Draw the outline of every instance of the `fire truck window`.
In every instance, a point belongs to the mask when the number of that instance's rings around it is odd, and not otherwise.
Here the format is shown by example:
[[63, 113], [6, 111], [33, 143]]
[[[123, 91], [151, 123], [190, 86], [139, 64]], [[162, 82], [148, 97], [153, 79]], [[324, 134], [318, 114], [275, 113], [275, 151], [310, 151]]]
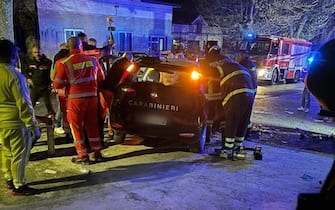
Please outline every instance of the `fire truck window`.
[[283, 45], [282, 54], [284, 55], [288, 55], [289, 53], [289, 44], [285, 43]]
[[279, 50], [278, 43], [273, 43], [271, 49], [270, 54], [274, 54], [274, 55], [278, 54], [278, 48]]

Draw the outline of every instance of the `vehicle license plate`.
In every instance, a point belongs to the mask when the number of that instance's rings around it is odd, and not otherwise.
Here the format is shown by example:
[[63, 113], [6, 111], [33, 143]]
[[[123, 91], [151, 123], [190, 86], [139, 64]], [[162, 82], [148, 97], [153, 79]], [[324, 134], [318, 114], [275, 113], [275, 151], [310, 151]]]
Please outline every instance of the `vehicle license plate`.
[[166, 121], [165, 117], [160, 116], [156, 115], [141, 115], [143, 116], [138, 116], [137, 119], [138, 122], [147, 124], [158, 125], [167, 125], [167, 119]]

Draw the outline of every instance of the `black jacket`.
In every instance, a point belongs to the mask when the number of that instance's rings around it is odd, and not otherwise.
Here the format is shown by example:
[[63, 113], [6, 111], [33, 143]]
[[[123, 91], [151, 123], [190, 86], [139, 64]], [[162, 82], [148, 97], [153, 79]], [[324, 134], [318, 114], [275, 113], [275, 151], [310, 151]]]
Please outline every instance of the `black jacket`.
[[32, 79], [35, 88], [36, 87], [43, 88], [50, 87], [51, 83], [50, 74], [52, 63], [53, 62], [49, 59], [43, 54], [42, 54], [39, 60], [33, 59], [29, 57], [28, 56], [23, 59], [22, 66], [22, 70], [21, 70], [24, 76], [28, 79]]

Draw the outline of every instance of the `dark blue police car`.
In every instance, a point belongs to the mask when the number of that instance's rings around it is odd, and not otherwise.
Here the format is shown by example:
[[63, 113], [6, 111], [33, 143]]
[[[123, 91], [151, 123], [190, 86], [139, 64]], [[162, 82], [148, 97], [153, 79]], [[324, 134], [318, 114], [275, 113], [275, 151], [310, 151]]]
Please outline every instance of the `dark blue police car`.
[[122, 135], [118, 138], [124, 138], [125, 133], [132, 134], [145, 138], [148, 137], [156, 139], [167, 139], [173, 141], [181, 141], [187, 145], [190, 151], [199, 153], [203, 152], [206, 138], [206, 102], [202, 85], [202, 77], [198, 66], [194, 62], [183, 60], [166, 60], [162, 61], [156, 57], [144, 57], [137, 60], [132, 63], [124, 61], [112, 66], [110, 72], [124, 72], [119, 82], [113, 90], [114, 94], [113, 101], [111, 105], [111, 119], [114, 131], [114, 135]]

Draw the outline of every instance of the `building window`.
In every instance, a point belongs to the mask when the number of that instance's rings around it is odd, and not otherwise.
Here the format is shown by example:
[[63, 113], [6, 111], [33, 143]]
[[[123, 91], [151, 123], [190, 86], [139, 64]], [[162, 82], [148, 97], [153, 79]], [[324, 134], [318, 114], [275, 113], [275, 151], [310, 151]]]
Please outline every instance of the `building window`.
[[73, 36], [77, 36], [79, 34], [77, 33], [84, 32], [84, 30], [82, 29], [64, 29], [64, 39], [66, 43], [68, 39]]
[[132, 51], [132, 33], [124, 32], [120, 32], [119, 35], [119, 51]]
[[152, 51], [154, 52], [163, 51], [167, 50], [167, 37], [165, 36], [150, 36], [149, 40], [151, 52]]

